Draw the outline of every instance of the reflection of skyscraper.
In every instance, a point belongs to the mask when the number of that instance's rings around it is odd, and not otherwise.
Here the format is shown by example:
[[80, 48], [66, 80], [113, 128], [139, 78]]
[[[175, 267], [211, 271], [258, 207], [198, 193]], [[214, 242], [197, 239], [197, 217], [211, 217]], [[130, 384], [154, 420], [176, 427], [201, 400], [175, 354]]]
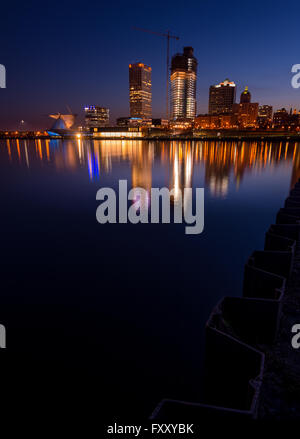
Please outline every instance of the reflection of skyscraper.
[[142, 63], [138, 63], [134, 64], [129, 64], [129, 82], [130, 104], [130, 116], [133, 117], [147, 118], [151, 118], [152, 114], [152, 103], [151, 80], [151, 67], [148, 66]]
[[235, 103], [236, 91], [236, 87], [235, 83], [227, 79], [219, 84], [211, 86], [209, 92], [209, 114], [214, 114], [227, 113], [232, 111], [233, 104]]
[[184, 188], [192, 188], [193, 164], [193, 148], [190, 143], [183, 144], [181, 143], [174, 143], [172, 146], [171, 162], [170, 175], [170, 181], [169, 186], [170, 190], [174, 189], [174, 203], [178, 202], [181, 196], [184, 197]]
[[[141, 197], [141, 205], [148, 205], [150, 200], [150, 195], [152, 183], [152, 167], [153, 155], [152, 144], [147, 142], [142, 142], [135, 155], [132, 156], [132, 188], [135, 189], [136, 196]], [[144, 194], [139, 192], [138, 188], [144, 188], [147, 192], [147, 199], [143, 199]]]
[[[226, 196], [228, 192], [229, 180], [231, 169], [232, 164], [230, 159], [231, 157], [231, 151], [230, 144], [225, 143], [221, 143], [211, 142], [209, 155], [207, 158], [205, 165], [205, 182], [209, 188], [210, 192], [213, 196]], [[223, 147], [226, 145], [226, 148]]]
[[196, 115], [196, 91], [197, 69], [197, 61], [193, 54], [193, 47], [184, 47], [184, 51], [183, 54], [177, 54], [172, 58], [171, 69], [171, 115], [172, 119], [185, 118], [189, 118], [193, 119]]

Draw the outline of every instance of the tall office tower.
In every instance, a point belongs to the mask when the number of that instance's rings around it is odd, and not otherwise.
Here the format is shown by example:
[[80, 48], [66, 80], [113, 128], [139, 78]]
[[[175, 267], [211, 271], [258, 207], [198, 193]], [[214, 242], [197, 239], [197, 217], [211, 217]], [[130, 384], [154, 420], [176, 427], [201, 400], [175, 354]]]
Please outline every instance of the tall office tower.
[[227, 79], [219, 84], [211, 86], [209, 90], [209, 114], [213, 114], [228, 113], [232, 111], [233, 105], [235, 103], [236, 93], [236, 87], [235, 83]]
[[92, 105], [90, 106], [86, 106], [84, 110], [85, 110], [85, 126], [87, 129], [92, 128], [97, 128], [104, 127], [109, 125], [109, 109], [102, 107]]
[[197, 61], [193, 54], [193, 47], [184, 47], [183, 54], [177, 54], [172, 57], [171, 68], [171, 117], [174, 121], [179, 118], [192, 119], [196, 116], [196, 91], [197, 69]]
[[130, 105], [130, 117], [148, 118], [152, 118], [152, 102], [151, 79], [151, 67], [148, 66], [142, 63], [138, 63], [134, 64], [129, 64], [129, 83]]
[[244, 91], [241, 93], [240, 102], [241, 103], [250, 103], [251, 101], [251, 93], [249, 91], [247, 86], [246, 86]]

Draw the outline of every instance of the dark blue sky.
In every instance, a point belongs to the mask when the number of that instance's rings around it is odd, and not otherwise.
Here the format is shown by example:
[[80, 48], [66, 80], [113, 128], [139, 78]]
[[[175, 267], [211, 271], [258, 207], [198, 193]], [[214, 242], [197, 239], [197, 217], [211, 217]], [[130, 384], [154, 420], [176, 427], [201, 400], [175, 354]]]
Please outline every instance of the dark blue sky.
[[171, 53], [181, 51], [184, 44], [193, 46], [198, 62], [198, 80], [197, 91], [198, 113], [207, 112], [209, 86], [228, 77], [237, 83], [239, 95], [245, 85], [249, 86], [253, 101], [278, 107], [300, 107], [300, 90], [291, 88], [291, 66], [300, 62], [300, 40], [299, 31], [300, 1], [288, 1], [267, 0], [213, 1], [201, 0], [185, 2], [173, 0], [149, 1], [53, 1], [47, 2], [29, 1], [22, 4], [13, 1], [1, 6], [0, 53], [0, 64], [5, 64], [7, 71], [7, 89], [0, 89], [0, 128], [15, 128], [23, 118], [29, 127], [48, 127], [50, 122], [45, 115], [51, 112], [64, 111], [67, 103], [73, 111], [82, 114], [83, 105], [92, 104], [110, 107], [112, 119], [129, 114], [128, 93], [128, 63], [140, 61], [152, 65], [153, 116], [163, 116], [165, 109], [165, 69], [166, 43], [162, 38], [131, 30], [132, 25], [161, 32], [168, 30], [180, 36], [180, 40], [172, 43]]

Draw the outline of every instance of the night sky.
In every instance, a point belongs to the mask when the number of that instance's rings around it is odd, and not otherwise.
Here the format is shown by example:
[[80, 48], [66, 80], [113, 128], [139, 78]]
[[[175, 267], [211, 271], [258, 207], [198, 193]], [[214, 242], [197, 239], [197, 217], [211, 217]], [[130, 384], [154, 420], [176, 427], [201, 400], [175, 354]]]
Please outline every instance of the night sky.
[[110, 107], [112, 123], [119, 116], [129, 116], [128, 87], [128, 63], [140, 61], [152, 66], [153, 117], [165, 116], [165, 73], [166, 43], [164, 38], [132, 30], [132, 26], [163, 32], [169, 30], [181, 39], [171, 43], [171, 53], [180, 52], [185, 45], [192, 45], [198, 62], [198, 76], [197, 91], [198, 113], [207, 113], [208, 101], [208, 89], [211, 84], [218, 83], [228, 77], [236, 82], [238, 96], [246, 84], [248, 85], [254, 102], [273, 105], [276, 109], [283, 106], [300, 108], [300, 89], [291, 88], [291, 66], [300, 62], [300, 44], [299, 27], [300, 1], [254, 0], [214, 1], [200, 0], [187, 2], [183, 1], [66, 1], [62, 0], [46, 2], [30, 1], [21, 3], [12, 1], [1, 4], [0, 63], [5, 65], [7, 72], [7, 89], [0, 89], [0, 129], [17, 129], [21, 118], [25, 120], [27, 129], [49, 127], [52, 121], [45, 116], [52, 112], [66, 112], [66, 105], [82, 117], [83, 107], [92, 104]]

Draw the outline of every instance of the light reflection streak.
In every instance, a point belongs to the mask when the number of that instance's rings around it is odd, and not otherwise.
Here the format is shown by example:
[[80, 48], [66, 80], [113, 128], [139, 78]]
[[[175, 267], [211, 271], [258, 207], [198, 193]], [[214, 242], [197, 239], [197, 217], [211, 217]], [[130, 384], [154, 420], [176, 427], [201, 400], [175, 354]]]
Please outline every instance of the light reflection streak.
[[28, 153], [27, 144], [26, 140], [24, 141], [25, 155], [26, 162], [28, 169], [29, 167], [29, 162]]

